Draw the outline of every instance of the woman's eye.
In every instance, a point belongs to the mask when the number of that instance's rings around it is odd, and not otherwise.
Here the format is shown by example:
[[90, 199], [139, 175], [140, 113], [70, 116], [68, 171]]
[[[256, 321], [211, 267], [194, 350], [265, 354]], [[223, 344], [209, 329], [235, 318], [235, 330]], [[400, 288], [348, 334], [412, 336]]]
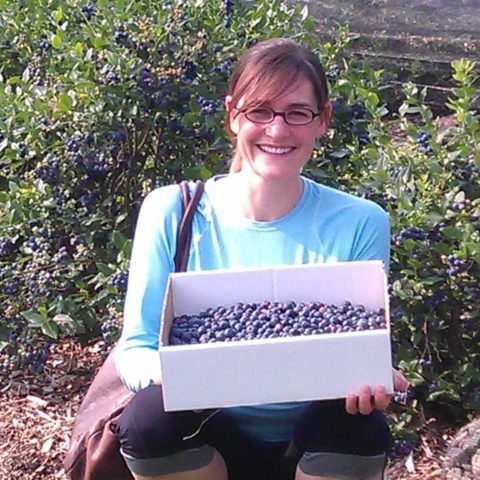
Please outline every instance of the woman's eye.
[[271, 118], [271, 112], [269, 109], [261, 108], [255, 108], [257, 109], [253, 109], [248, 112], [249, 116], [260, 119], [267, 119]]
[[288, 119], [291, 120], [299, 120], [301, 121], [310, 119], [311, 115], [312, 114], [308, 111], [304, 110], [292, 110], [287, 112]]

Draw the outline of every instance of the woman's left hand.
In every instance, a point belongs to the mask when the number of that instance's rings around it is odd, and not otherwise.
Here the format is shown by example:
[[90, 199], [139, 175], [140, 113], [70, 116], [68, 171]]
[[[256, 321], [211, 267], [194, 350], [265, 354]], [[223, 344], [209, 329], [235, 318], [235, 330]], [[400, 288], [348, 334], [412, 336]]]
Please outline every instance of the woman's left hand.
[[[346, 411], [350, 414], [355, 414], [359, 413], [364, 415], [368, 415], [374, 410], [385, 410], [391, 402], [392, 394], [387, 394], [384, 386], [377, 386], [372, 393], [369, 386], [363, 385], [360, 390], [358, 395], [353, 394], [347, 395], [345, 405]], [[394, 390], [400, 392], [406, 392], [409, 386], [408, 380], [404, 377], [402, 373], [397, 370], [393, 369], [393, 382]]]

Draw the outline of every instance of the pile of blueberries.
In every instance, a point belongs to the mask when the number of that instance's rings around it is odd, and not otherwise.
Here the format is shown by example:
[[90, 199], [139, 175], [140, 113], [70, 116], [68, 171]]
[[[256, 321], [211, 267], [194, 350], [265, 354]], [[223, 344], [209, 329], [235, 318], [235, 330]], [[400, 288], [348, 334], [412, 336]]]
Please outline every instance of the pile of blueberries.
[[221, 342], [292, 337], [303, 335], [312, 335], [382, 329], [386, 328], [385, 310], [383, 308], [375, 310], [368, 310], [362, 305], [353, 305], [349, 300], [340, 305], [327, 304], [320, 302], [312, 302], [298, 303], [291, 301], [285, 303], [267, 300], [257, 303], [238, 303], [229, 307], [220, 306], [215, 308], [209, 308], [196, 315], [183, 315], [174, 318], [170, 331], [169, 345], [180, 345]]

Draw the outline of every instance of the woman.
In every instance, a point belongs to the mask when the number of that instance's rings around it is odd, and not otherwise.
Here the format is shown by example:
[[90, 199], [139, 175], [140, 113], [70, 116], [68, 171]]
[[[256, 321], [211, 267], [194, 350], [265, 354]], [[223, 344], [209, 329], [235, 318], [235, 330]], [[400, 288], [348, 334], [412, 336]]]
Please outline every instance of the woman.
[[[180, 211], [178, 187], [170, 186], [155, 190], [145, 199], [138, 221], [132, 256], [125, 310], [125, 324], [116, 358], [116, 366], [125, 384], [137, 393], [120, 418], [116, 430], [124, 457], [135, 478], [222, 480], [226, 479], [285, 478], [300, 480], [329, 478], [356, 479], [382, 479], [389, 435], [383, 415], [379, 412], [388, 406], [390, 399], [381, 385], [373, 392], [367, 387], [341, 401], [293, 403], [224, 409], [213, 415], [210, 411], [164, 413], [162, 402], [159, 359], [157, 351], [160, 313], [168, 273], [173, 270], [176, 233]], [[311, 156], [315, 140], [326, 133], [331, 112], [324, 72], [316, 56], [307, 49], [288, 39], [271, 39], [257, 44], [241, 57], [234, 70], [226, 99], [226, 127], [233, 140], [235, 149], [229, 175], [219, 175], [207, 181], [192, 226], [192, 243], [188, 267], [192, 270], [380, 259], [389, 264], [389, 224], [385, 212], [374, 203], [318, 184], [301, 176], [302, 169]], [[407, 381], [395, 371], [394, 382], [396, 390], [406, 390]]]

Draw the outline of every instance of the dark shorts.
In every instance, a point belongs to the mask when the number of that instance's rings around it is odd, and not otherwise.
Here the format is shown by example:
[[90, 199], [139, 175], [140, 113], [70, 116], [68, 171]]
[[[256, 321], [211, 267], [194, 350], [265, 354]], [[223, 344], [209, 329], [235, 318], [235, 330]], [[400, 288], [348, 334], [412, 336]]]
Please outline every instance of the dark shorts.
[[153, 385], [141, 391], [134, 396], [113, 428], [121, 444], [122, 454], [131, 459], [157, 459], [170, 456], [187, 450], [200, 449], [207, 444], [213, 447], [223, 456], [229, 471], [229, 478], [234, 480], [257, 479], [285, 480], [293, 478], [297, 463], [305, 452], [323, 452], [356, 456], [376, 456], [387, 453], [389, 446], [389, 431], [383, 414], [377, 411], [369, 415], [350, 415], [345, 412], [343, 400], [311, 402], [297, 421], [292, 441], [268, 446], [251, 440], [241, 432], [228, 414], [228, 410], [194, 412], [190, 411], [176, 412], [164, 412], [161, 386]]

